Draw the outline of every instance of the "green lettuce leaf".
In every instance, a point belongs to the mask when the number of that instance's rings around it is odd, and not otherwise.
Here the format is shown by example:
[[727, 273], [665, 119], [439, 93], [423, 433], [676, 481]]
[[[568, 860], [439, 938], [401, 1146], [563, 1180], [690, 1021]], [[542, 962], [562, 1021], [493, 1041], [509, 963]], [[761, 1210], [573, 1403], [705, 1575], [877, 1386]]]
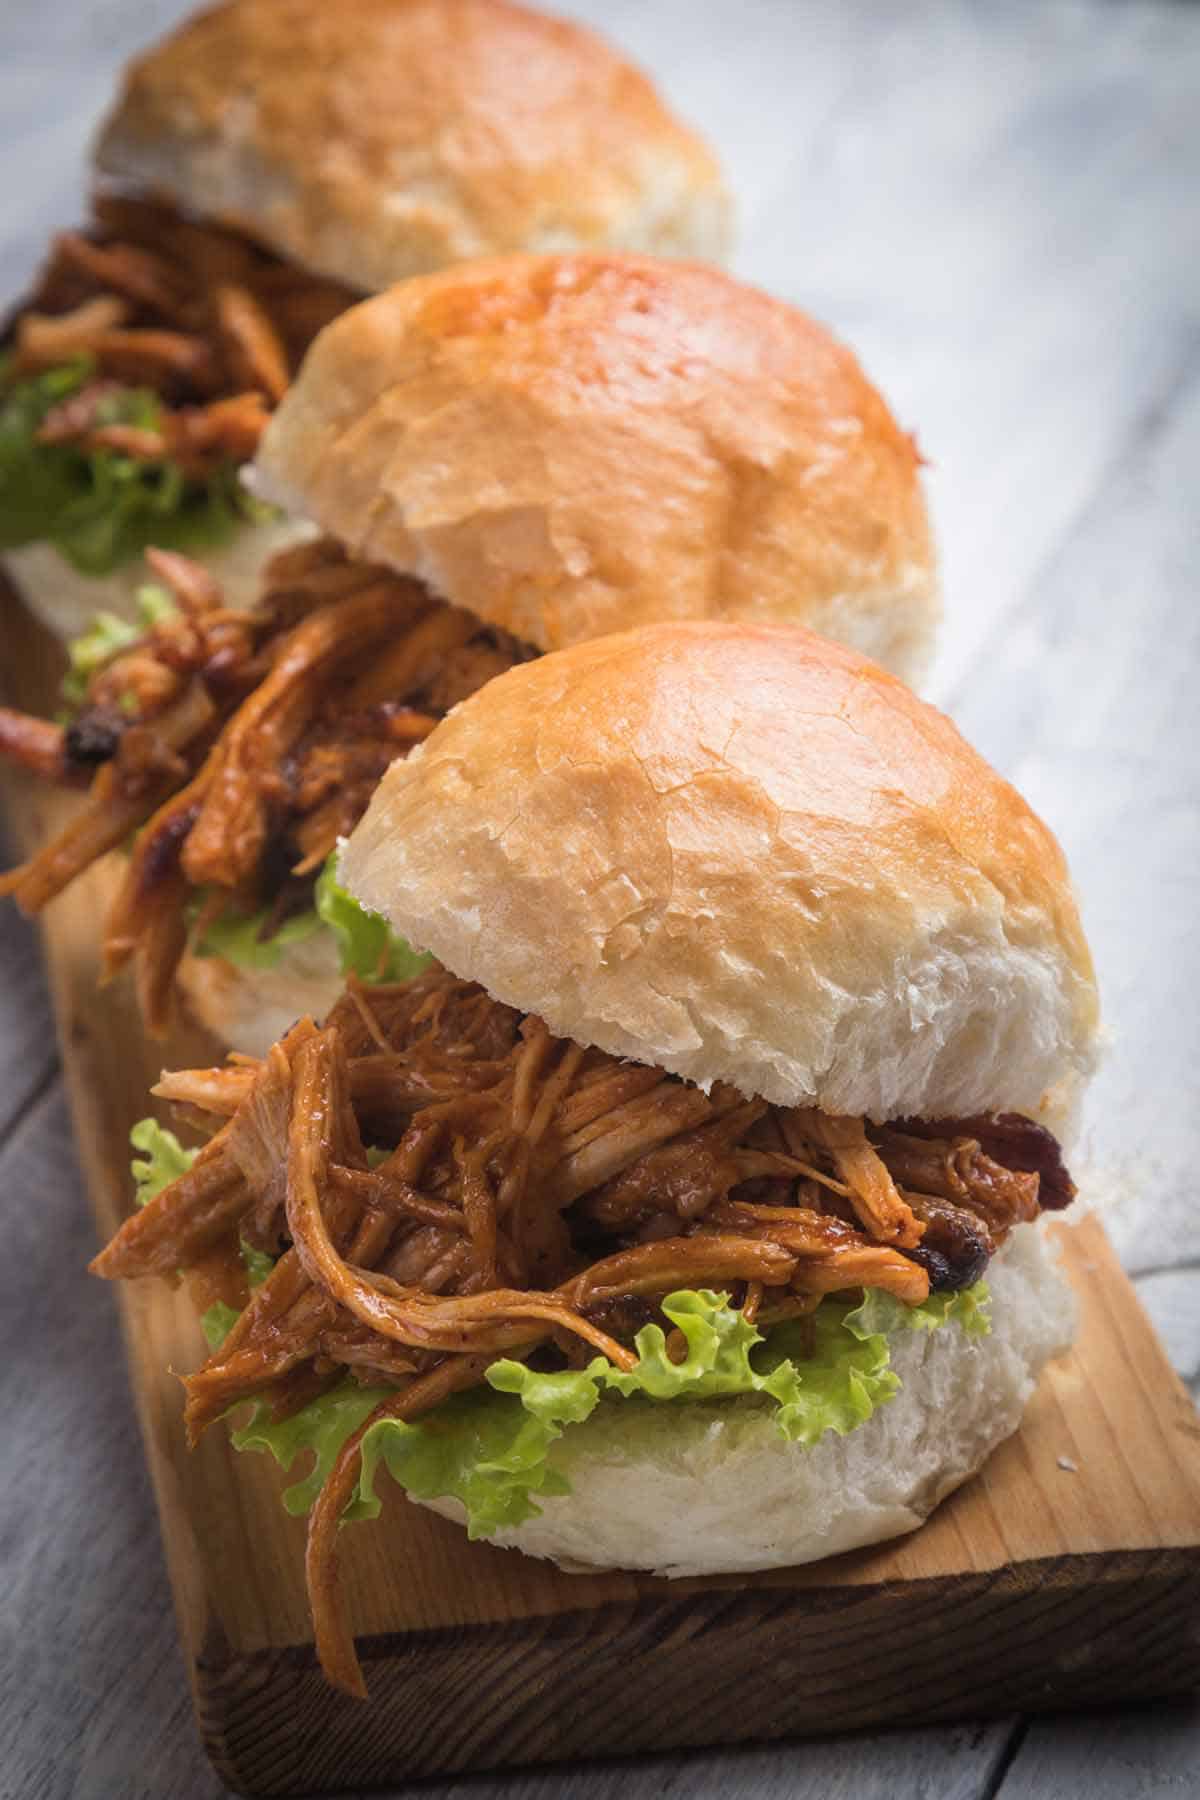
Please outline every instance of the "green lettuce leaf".
[[315, 907], [318, 918], [333, 933], [338, 945], [341, 970], [345, 974], [353, 973], [364, 981], [399, 982], [410, 980], [430, 965], [431, 957], [413, 950], [404, 939], [393, 932], [384, 918], [366, 911], [337, 880], [335, 851], [326, 861], [315, 887]]
[[[228, 461], [201, 483], [190, 479], [172, 461], [146, 462], [112, 450], [85, 451], [76, 446], [39, 443], [37, 432], [51, 410], [84, 387], [94, 370], [87, 356], [35, 375], [17, 376], [10, 358], [0, 359], [0, 551], [36, 541], [48, 542], [82, 574], [100, 576], [141, 555], [149, 545], [184, 550], [226, 541], [244, 520], [274, 516], [241, 487], [236, 464]], [[100, 422], [155, 430], [160, 418], [159, 401], [149, 389], [119, 388], [108, 395], [100, 410]]]
[[246, 1271], [248, 1285], [252, 1289], [262, 1284], [268, 1277], [275, 1265], [275, 1259], [266, 1253], [241, 1240], [240, 1245], [241, 1258]]
[[[262, 935], [269, 915], [265, 908], [252, 915], [224, 915], [207, 926], [192, 948], [198, 956], [219, 956], [241, 967], [263, 970], [277, 968], [287, 947], [308, 940], [324, 928], [331, 932], [338, 948], [340, 971], [370, 982], [398, 982], [410, 979], [430, 965], [431, 957], [413, 951], [404, 939], [393, 933], [383, 918], [366, 912], [336, 880], [336, 852], [326, 862], [314, 888], [314, 907], [290, 916], [273, 934]], [[196, 913], [203, 905], [203, 894], [194, 905]]]
[[[257, 970], [269, 970], [278, 966], [287, 948], [312, 938], [323, 928], [315, 911], [305, 910], [289, 917], [270, 935], [262, 936], [268, 917], [268, 910], [264, 908], [253, 915], [225, 914], [209, 923], [192, 944], [193, 953], [200, 957], [220, 957], [240, 967]], [[201, 891], [193, 910], [198, 912], [204, 904], [205, 891]]]
[[[175, 1135], [151, 1116], [135, 1123], [130, 1132], [131, 1146], [142, 1154], [132, 1160], [131, 1169], [135, 1183], [135, 1202], [143, 1207], [168, 1185], [191, 1168], [198, 1151], [182, 1146]], [[201, 1326], [211, 1351], [218, 1348], [239, 1316], [236, 1309], [218, 1300], [201, 1315]], [[274, 1265], [274, 1259], [242, 1240], [239, 1249], [251, 1289], [266, 1279]]]
[[182, 1146], [176, 1136], [152, 1117], [147, 1117], [135, 1124], [130, 1131], [130, 1143], [141, 1155], [133, 1159], [131, 1169], [135, 1184], [135, 1202], [140, 1207], [145, 1206], [167, 1186], [190, 1169], [197, 1153]]
[[167, 590], [154, 584], [146, 584], [138, 589], [136, 596], [137, 621], [128, 621], [109, 611], [101, 610], [94, 615], [89, 629], [70, 642], [67, 647], [69, 667], [61, 686], [62, 697], [67, 706], [78, 707], [86, 700], [88, 684], [96, 671], [136, 641], [155, 624], [177, 611], [176, 602]]
[[967, 1336], [984, 1336], [990, 1332], [990, 1295], [986, 1282], [980, 1280], [968, 1289], [932, 1294], [919, 1306], [909, 1307], [887, 1292], [871, 1289], [866, 1291], [863, 1303], [846, 1319], [850, 1329], [890, 1336], [903, 1329], [930, 1331], [949, 1321], [955, 1321]]
[[[363, 1439], [361, 1476], [345, 1519], [373, 1519], [381, 1508], [374, 1481], [381, 1465], [414, 1498], [455, 1497], [466, 1509], [469, 1536], [482, 1538], [537, 1514], [536, 1496], [568, 1493], [569, 1483], [550, 1458], [555, 1442], [600, 1407], [661, 1405], [754, 1396], [772, 1406], [775, 1425], [783, 1437], [809, 1446], [830, 1430], [846, 1435], [895, 1395], [901, 1383], [889, 1364], [888, 1333], [908, 1329], [936, 1329], [952, 1321], [974, 1335], [986, 1330], [987, 1287], [981, 1283], [964, 1295], [936, 1296], [922, 1307], [875, 1308], [875, 1292], [856, 1309], [831, 1295], [808, 1319], [778, 1326], [765, 1339], [718, 1293], [682, 1290], [663, 1302], [663, 1312], [685, 1338], [686, 1354], [678, 1364], [667, 1357], [665, 1333], [655, 1324], [637, 1334], [638, 1365], [627, 1374], [599, 1356], [583, 1370], [542, 1373], [502, 1358], [487, 1371], [488, 1387], [451, 1399], [416, 1423], [378, 1421]], [[266, 1403], [256, 1403], [249, 1421], [233, 1434], [236, 1448], [266, 1451], [288, 1472], [305, 1451], [313, 1458], [309, 1472], [284, 1491], [284, 1505], [293, 1514], [307, 1511], [347, 1439], [391, 1390], [360, 1387], [350, 1378], [279, 1425], [271, 1421]], [[877, 1318], [887, 1324], [887, 1332], [872, 1328]]]
[[202, 1313], [200, 1323], [210, 1352], [215, 1352], [221, 1345], [240, 1315], [236, 1309], [221, 1301], [216, 1301]]
[[269, 1452], [286, 1472], [303, 1453], [310, 1453], [313, 1460], [307, 1474], [284, 1490], [283, 1505], [290, 1514], [303, 1515], [311, 1508], [346, 1441], [393, 1389], [363, 1387], [348, 1379], [282, 1421], [272, 1421], [266, 1402], [252, 1402], [248, 1420], [230, 1434], [237, 1450], [250, 1449]]

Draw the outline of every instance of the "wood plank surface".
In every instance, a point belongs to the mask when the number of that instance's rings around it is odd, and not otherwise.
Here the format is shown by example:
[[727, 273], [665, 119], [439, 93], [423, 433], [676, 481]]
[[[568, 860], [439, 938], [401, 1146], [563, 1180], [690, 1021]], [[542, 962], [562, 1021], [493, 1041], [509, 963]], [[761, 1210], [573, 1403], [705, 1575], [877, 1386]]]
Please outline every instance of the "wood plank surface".
[[[1194, 339], [1200, 242], [1200, 10], [1151, 0], [905, 0], [797, 7], [788, 0], [557, 0], [628, 47], [718, 145], [740, 198], [739, 270], [812, 308], [850, 339], [933, 460], [929, 486], [945, 557], [948, 621], [932, 690], [1055, 823], [1082, 884], [1115, 1041], [1088, 1124], [1094, 1172], [1114, 1200], [1107, 1224], [1181, 1371], [1200, 1371], [1194, 1226], [1198, 1216], [1196, 983], [1197, 709], [1186, 702], [1197, 658]], [[6, 910], [0, 930], [0, 1200], [44, 1210], [44, 1238], [26, 1236], [0, 1272], [6, 1456], [0, 1460], [0, 1577], [13, 1600], [0, 1619], [0, 1794], [7, 1800], [200, 1800], [219, 1793], [187, 1724], [188, 1706], [123, 1379], [114, 1366], [111, 1296], [78, 1272], [89, 1235], [65, 1150], [66, 1115], [51, 1084], [29, 932]], [[1006, 1727], [913, 1731], [777, 1750], [712, 1753], [426, 1787], [425, 1794], [495, 1797], [682, 1793], [935, 1800], [1190, 1794], [1200, 1762], [1200, 1719], [1190, 1710], [1140, 1708], [1097, 1723], [1044, 1722], [1018, 1741]], [[0, 10], [0, 136], [10, 174], [0, 235], [4, 289], [16, 294], [55, 226], [74, 222], [82, 197], [85, 141], [121, 60], [188, 7], [177, 0], [12, 0]], [[46, 1317], [70, 1322], [54, 1336], [55, 1379], [44, 1407]], [[61, 1184], [62, 1207], [42, 1209], [46, 1178]]]
[[1200, 1761], [1197, 1757], [1197, 1732], [1200, 1710], [1194, 1701], [1151, 1709], [1131, 1709], [1117, 1713], [1055, 1722], [1034, 1721], [1021, 1740], [1003, 1785], [1004, 1800], [1075, 1800], [1086, 1793], [1090, 1800], [1191, 1800], [1200, 1788]]
[[[177, 1374], [201, 1359], [201, 1339], [187, 1294], [152, 1282], [117, 1287], [135, 1388], [203, 1736], [217, 1767], [241, 1792], [285, 1793], [600, 1753], [656, 1749], [1152, 1696], [1200, 1683], [1200, 1425], [1094, 1219], [1059, 1233], [1083, 1317], [1077, 1349], [1047, 1373], [1020, 1432], [914, 1536], [817, 1566], [744, 1578], [667, 1582], [626, 1574], [569, 1576], [541, 1562], [467, 1542], [459, 1529], [397, 1497], [381, 1525], [347, 1534], [341, 1562], [373, 1700], [366, 1711], [326, 1687], [312, 1653], [303, 1580], [303, 1525], [279, 1506], [283, 1477], [267, 1459], [237, 1455], [218, 1429], [192, 1454], [184, 1446]], [[127, 982], [99, 989], [96, 927], [119, 873], [111, 861], [87, 873], [46, 915], [44, 931], [63, 1060], [88, 1187], [103, 1236], [129, 1211], [128, 1134], [158, 1068], [210, 1060], [212, 1046], [181, 1029], [165, 1047], [146, 1044]], [[3, 638], [18, 650], [22, 697], [46, 711], [61, 669], [61, 654], [6, 595]], [[78, 803], [7, 778], [18, 843], [34, 844]], [[769, 1645], [773, 1679], [763, 1681], [762, 1646]]]
[[[37, 927], [29, 921], [16, 917], [0, 938], [0, 988], [9, 998], [13, 1026], [0, 1037], [0, 1145], [48, 1085], [57, 1067], [52, 1023], [39, 952]], [[0, 837], [0, 867], [8, 866], [4, 843]]]
[[0, 1458], [0, 1583], [0, 1795], [6, 1800], [129, 1800], [144, 1794], [162, 1800], [211, 1800], [226, 1790], [205, 1763], [191, 1713], [144, 1450], [128, 1394], [128, 1367], [112, 1300], [86, 1271], [96, 1232], [84, 1200], [65, 1092], [58, 1084], [27, 1111], [0, 1151], [0, 1193], [4, 1204], [5, 1252], [0, 1261], [0, 1352], [5, 1370], [3, 1408], [4, 1454]]

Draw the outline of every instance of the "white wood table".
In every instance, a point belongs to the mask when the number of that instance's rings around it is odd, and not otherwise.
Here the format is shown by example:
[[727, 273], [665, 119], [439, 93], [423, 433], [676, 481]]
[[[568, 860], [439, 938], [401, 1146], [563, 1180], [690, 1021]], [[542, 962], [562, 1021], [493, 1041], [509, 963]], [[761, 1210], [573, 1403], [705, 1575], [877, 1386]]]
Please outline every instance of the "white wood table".
[[[1082, 1165], [1111, 1207], [1108, 1226], [1181, 1374], [1200, 1387], [1200, 1182], [1198, 1163], [1200, 802], [1196, 684], [1200, 658], [1200, 7], [1077, 0], [1012, 5], [904, 0], [593, 0], [560, 8], [600, 24], [640, 59], [720, 147], [742, 206], [738, 271], [805, 306], [848, 338], [922, 444], [944, 557], [948, 617], [932, 694], [1045, 814], [1062, 837], [1082, 892], [1115, 1041], [1090, 1103]], [[0, 1459], [0, 1795], [5, 1800], [208, 1800], [222, 1792], [197, 1744], [109, 1292], [83, 1274], [93, 1235], [77, 1173], [34, 930], [0, 911], [0, 1343], [3, 1449]], [[1200, 1793], [1200, 1711], [1185, 1703], [1095, 1718], [1006, 1722], [449, 1783], [421, 1792], [498, 1800], [745, 1796], [749, 1800], [1135, 1800]], [[53, 228], [79, 215], [85, 142], [120, 60], [185, 8], [175, 0], [5, 0], [0, 9], [0, 124], [4, 177], [0, 286], [15, 297]]]

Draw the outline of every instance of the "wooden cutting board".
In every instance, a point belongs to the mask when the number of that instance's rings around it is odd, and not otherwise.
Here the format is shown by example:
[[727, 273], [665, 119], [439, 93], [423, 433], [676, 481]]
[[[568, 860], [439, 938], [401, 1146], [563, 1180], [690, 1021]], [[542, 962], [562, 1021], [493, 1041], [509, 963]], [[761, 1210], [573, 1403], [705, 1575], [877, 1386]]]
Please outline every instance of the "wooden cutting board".
[[[748, 1577], [673, 1582], [624, 1574], [577, 1576], [477, 1543], [392, 1490], [382, 1521], [346, 1532], [342, 1560], [372, 1699], [363, 1706], [328, 1689], [315, 1666], [301, 1570], [305, 1527], [278, 1503], [284, 1479], [266, 1457], [235, 1454], [218, 1428], [190, 1455], [184, 1446], [177, 1372], [198, 1362], [203, 1345], [186, 1299], [158, 1283], [115, 1288], [202, 1733], [218, 1770], [237, 1790], [257, 1794], [306, 1793], [514, 1763], [1116, 1702], [1179, 1691], [1200, 1683], [1200, 1423], [1094, 1219], [1057, 1231], [1083, 1316], [1078, 1346], [1045, 1376], [1020, 1432], [912, 1538], [809, 1568]], [[101, 868], [79, 882], [45, 917], [45, 941], [79, 1145], [100, 1232], [107, 1237], [130, 1207], [128, 1132], [160, 1067], [214, 1060], [213, 1046], [183, 1030], [168, 1045], [147, 1047], [126, 985], [97, 990], [95, 939], [114, 871]], [[58, 655], [7, 596], [0, 605], [0, 659], [10, 700], [50, 708]], [[8, 776], [2, 786], [18, 843], [32, 845], [75, 803]]]

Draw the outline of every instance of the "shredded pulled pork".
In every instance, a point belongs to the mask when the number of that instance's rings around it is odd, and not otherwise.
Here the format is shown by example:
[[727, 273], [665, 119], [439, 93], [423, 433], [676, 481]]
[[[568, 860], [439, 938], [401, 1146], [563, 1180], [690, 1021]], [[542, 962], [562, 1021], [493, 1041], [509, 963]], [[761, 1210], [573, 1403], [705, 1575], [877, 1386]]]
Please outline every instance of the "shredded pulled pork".
[[[33, 293], [11, 326], [14, 374], [35, 374], [84, 355], [92, 362], [94, 377], [44, 419], [40, 435], [48, 443], [117, 450], [139, 461], [173, 463], [189, 479], [202, 480], [222, 463], [249, 461], [271, 409], [279, 402], [316, 332], [359, 297], [354, 291], [291, 265], [227, 229], [186, 220], [171, 208], [128, 198], [99, 196], [89, 230], [60, 234]], [[150, 389], [161, 404], [155, 429], [104, 423], [104, 403], [117, 387]]]
[[[577, 1366], [594, 1350], [629, 1368], [632, 1336], [674, 1288], [724, 1288], [762, 1325], [811, 1309], [823, 1294], [880, 1287], [908, 1304], [973, 1281], [1014, 1223], [1037, 1215], [1043, 1183], [1054, 1206], [1073, 1192], [1053, 1137], [1021, 1117], [883, 1125], [770, 1106], [718, 1085], [708, 1095], [675, 1077], [552, 1037], [543, 1021], [493, 1002], [482, 989], [435, 969], [405, 985], [349, 988], [322, 1030], [302, 1020], [265, 1060], [166, 1076], [158, 1090], [214, 1133], [190, 1171], [129, 1220], [92, 1266], [103, 1277], [173, 1276], [226, 1261], [230, 1299], [244, 1309], [224, 1343], [185, 1384], [191, 1439], [240, 1399], [266, 1395], [280, 1417], [347, 1372], [396, 1387], [340, 1455], [310, 1520], [308, 1574], [319, 1652], [330, 1680], [361, 1695], [362, 1677], [338, 1599], [334, 1548], [337, 1525], [357, 1479], [361, 1438], [375, 1418], [414, 1418], [452, 1392], [477, 1384], [497, 1354]], [[238, 1255], [239, 1238], [278, 1258], [266, 1282], [248, 1294]]]
[[50, 779], [74, 783], [95, 772], [86, 802], [64, 831], [22, 866], [0, 877], [0, 895], [11, 894], [28, 913], [40, 910], [95, 860], [139, 832], [105, 934], [106, 970], [135, 963], [140, 1005], [149, 1030], [161, 1033], [169, 1016], [174, 974], [188, 941], [188, 913], [200, 907], [199, 930], [229, 910], [248, 916], [268, 907], [266, 934], [311, 901], [313, 881], [338, 840], [355, 826], [387, 765], [426, 737], [449, 706], [527, 653], [462, 609], [435, 600], [421, 584], [349, 559], [331, 540], [283, 552], [268, 565], [260, 602], [251, 614], [229, 611], [206, 571], [179, 554], [151, 551], [146, 559], [178, 607], [92, 674], [83, 709], [67, 728], [0, 711], [0, 751]]

